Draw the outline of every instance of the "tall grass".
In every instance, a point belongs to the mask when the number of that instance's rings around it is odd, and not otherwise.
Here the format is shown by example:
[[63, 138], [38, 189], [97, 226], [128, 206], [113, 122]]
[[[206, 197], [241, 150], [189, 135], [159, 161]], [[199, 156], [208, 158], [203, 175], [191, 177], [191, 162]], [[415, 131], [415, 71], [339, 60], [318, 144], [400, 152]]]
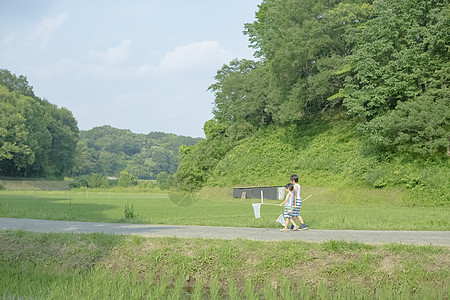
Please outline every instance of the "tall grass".
[[[265, 205], [261, 207], [261, 219], [255, 219], [251, 203], [261, 201], [256, 199], [248, 199], [244, 201], [226, 196], [221, 188], [216, 194], [214, 189], [210, 189], [199, 195], [194, 205], [186, 207], [174, 205], [164, 193], [127, 193], [103, 191], [31, 192], [0, 191], [0, 216], [4, 217], [105, 222], [127, 222], [157, 224], [225, 226], [276, 228], [280, 225], [275, 220], [283, 212], [281, 207]], [[310, 228], [323, 229], [403, 230], [450, 230], [449, 207], [417, 207], [404, 206], [389, 202], [390, 196], [395, 203], [396, 191], [375, 194], [363, 189], [352, 189], [345, 201], [341, 199], [341, 194], [322, 188], [304, 188], [304, 195], [313, 194], [313, 196], [304, 202], [301, 212], [305, 221]], [[364, 205], [357, 205], [353, 199], [359, 195], [364, 195]], [[281, 201], [266, 201], [275, 205]]]
[[[44, 234], [21, 232], [0, 232], [0, 298], [13, 299], [263, 299], [448, 299], [449, 268], [448, 263], [449, 249], [444, 247], [418, 246], [394, 244], [384, 246], [370, 246], [359, 243], [331, 242], [320, 244], [297, 242], [261, 242], [238, 240], [232, 241], [191, 239], [131, 237], [98, 235]], [[286, 263], [281, 263], [276, 259], [294, 250], [302, 249], [298, 254], [288, 257]], [[275, 266], [260, 262], [268, 259], [275, 260]]]

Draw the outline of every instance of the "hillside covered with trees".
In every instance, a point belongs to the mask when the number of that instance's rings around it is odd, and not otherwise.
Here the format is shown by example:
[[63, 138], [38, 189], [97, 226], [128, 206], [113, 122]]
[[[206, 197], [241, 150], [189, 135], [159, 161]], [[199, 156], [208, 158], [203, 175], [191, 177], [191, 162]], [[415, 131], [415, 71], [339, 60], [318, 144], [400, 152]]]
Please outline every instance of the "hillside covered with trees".
[[155, 179], [157, 174], [164, 172], [172, 174], [177, 170], [178, 160], [178, 151], [181, 145], [192, 146], [202, 139], [182, 136], [160, 132], [151, 132], [148, 134], [137, 134], [125, 129], [119, 129], [106, 125], [101, 127], [96, 127], [90, 130], [84, 131], [80, 131], [80, 140], [77, 146], [76, 162], [74, 168], [73, 175], [89, 175], [95, 173], [111, 176], [119, 176], [121, 171], [125, 171], [140, 179]]
[[192, 147], [182, 147], [182, 157], [176, 178], [186, 189], [196, 189], [206, 185], [230, 186], [234, 185], [283, 184], [291, 172], [302, 172], [304, 184], [320, 186], [341, 186], [347, 184], [380, 188], [397, 186], [415, 190], [408, 199], [425, 196], [434, 203], [448, 203], [450, 139], [450, 7], [448, 1], [421, 0], [381, 0], [371, 1], [357, 0], [335, 1], [311, 0], [263, 0], [258, 7], [255, 22], [245, 24], [245, 33], [255, 51], [255, 60], [233, 60], [218, 70], [215, 81], [208, 89], [215, 94], [214, 118], [205, 123], [204, 130], [207, 139]]

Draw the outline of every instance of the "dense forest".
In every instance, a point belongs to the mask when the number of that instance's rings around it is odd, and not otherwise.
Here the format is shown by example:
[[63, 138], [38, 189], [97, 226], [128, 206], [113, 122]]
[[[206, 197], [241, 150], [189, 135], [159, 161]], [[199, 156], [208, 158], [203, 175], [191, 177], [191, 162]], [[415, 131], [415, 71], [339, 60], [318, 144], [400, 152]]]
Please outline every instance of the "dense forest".
[[65, 108], [60, 108], [44, 99], [37, 97], [34, 93], [25, 76], [16, 76], [7, 70], [1, 69], [0, 74], [0, 175], [15, 177], [35, 177], [60, 178], [71, 174], [75, 161], [75, 151], [78, 140], [78, 130], [77, 122], [70, 111]]
[[164, 172], [172, 174], [177, 170], [178, 160], [178, 151], [181, 145], [192, 146], [202, 139], [194, 138], [159, 132], [151, 132], [148, 134], [137, 134], [125, 129], [117, 129], [107, 125], [100, 127], [96, 127], [90, 130], [84, 131], [80, 131], [80, 140], [78, 143], [76, 153], [76, 158], [73, 175], [89, 175], [95, 173], [111, 176], [119, 176], [121, 171], [125, 171], [140, 179], [155, 179], [157, 174]]
[[79, 131], [76, 120], [70, 111], [64, 107], [60, 108], [35, 95], [25, 76], [17, 76], [2, 68], [0, 72], [0, 176], [15, 177], [42, 177], [50, 179], [59, 179], [65, 176], [72, 176], [98, 174], [105, 176], [119, 176], [122, 170], [135, 177], [142, 179], [155, 179], [157, 174], [164, 172], [170, 174], [176, 172], [178, 160], [178, 150], [181, 145], [191, 146], [202, 139], [180, 136], [158, 132], [152, 132], [148, 134], [136, 134], [128, 130], [115, 129], [110, 126], [97, 127], [87, 131]]
[[[218, 70], [215, 81], [208, 89], [215, 95], [213, 112], [215, 117], [204, 124], [204, 131], [207, 139], [192, 147], [183, 147], [177, 178], [187, 189], [195, 189], [205, 185], [280, 184], [277, 175], [281, 168], [286, 172], [301, 172], [306, 167], [318, 173], [348, 174], [364, 179], [371, 185], [378, 187], [399, 183], [423, 187], [418, 178], [405, 178], [407, 171], [399, 169], [410, 162], [419, 170], [423, 164], [435, 164], [448, 171], [448, 157], [450, 153], [450, 6], [447, 0], [352, 0], [340, 1], [318, 0], [265, 0], [258, 6], [255, 22], [246, 24], [244, 33], [249, 39], [249, 46], [255, 49], [255, 60], [233, 60]], [[322, 134], [329, 137], [316, 146], [312, 141]], [[334, 139], [330, 132], [333, 126], [338, 127], [338, 139]], [[379, 167], [390, 163], [397, 164], [388, 171]], [[359, 170], [356, 156], [365, 161]], [[306, 150], [311, 157], [303, 157], [299, 149]], [[448, 179], [447, 174], [438, 181], [445, 184]], [[325, 184], [317, 178], [309, 184]], [[354, 156], [343, 155], [350, 149]], [[348, 162], [342, 161], [341, 157], [349, 157]], [[270, 162], [262, 157], [272, 157]], [[304, 149], [308, 145], [316, 147]]]

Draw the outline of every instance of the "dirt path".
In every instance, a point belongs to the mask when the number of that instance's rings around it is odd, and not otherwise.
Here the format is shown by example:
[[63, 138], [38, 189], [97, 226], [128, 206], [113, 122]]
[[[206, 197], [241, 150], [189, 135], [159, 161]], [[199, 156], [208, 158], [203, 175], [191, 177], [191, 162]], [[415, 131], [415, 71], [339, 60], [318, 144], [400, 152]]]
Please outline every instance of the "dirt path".
[[313, 242], [321, 242], [331, 240], [356, 241], [371, 244], [394, 243], [399, 243], [423, 245], [435, 245], [450, 246], [450, 231], [378, 231], [356, 230], [324, 230], [310, 229], [302, 231], [290, 232], [281, 232], [277, 229], [257, 228], [227, 227], [195, 226], [162, 225], [108, 223], [62, 221], [5, 218], [0, 218], [0, 230], [21, 230], [39, 232], [82, 233], [130, 234], [135, 234], [150, 237], [166, 237], [201, 238], [234, 239], [239, 238], [252, 240], [269, 241], [299, 240]]

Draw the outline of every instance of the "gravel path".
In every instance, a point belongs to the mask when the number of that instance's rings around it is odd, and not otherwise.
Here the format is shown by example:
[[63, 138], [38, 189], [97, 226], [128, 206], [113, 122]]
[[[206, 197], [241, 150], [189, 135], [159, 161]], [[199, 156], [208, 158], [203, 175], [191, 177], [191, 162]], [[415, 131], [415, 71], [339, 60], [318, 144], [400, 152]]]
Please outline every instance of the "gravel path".
[[324, 230], [310, 229], [302, 231], [290, 232], [281, 232], [277, 229], [259, 228], [225, 227], [197, 226], [162, 225], [107, 223], [43, 220], [5, 218], [0, 218], [0, 230], [21, 230], [39, 232], [80, 233], [132, 234], [140, 235], [150, 237], [172, 237], [191, 238], [244, 239], [266, 241], [274, 241], [297, 240], [313, 242], [321, 242], [331, 240], [356, 241], [370, 244], [397, 243], [425, 245], [435, 245], [450, 246], [450, 231], [379, 231], [357, 230]]

